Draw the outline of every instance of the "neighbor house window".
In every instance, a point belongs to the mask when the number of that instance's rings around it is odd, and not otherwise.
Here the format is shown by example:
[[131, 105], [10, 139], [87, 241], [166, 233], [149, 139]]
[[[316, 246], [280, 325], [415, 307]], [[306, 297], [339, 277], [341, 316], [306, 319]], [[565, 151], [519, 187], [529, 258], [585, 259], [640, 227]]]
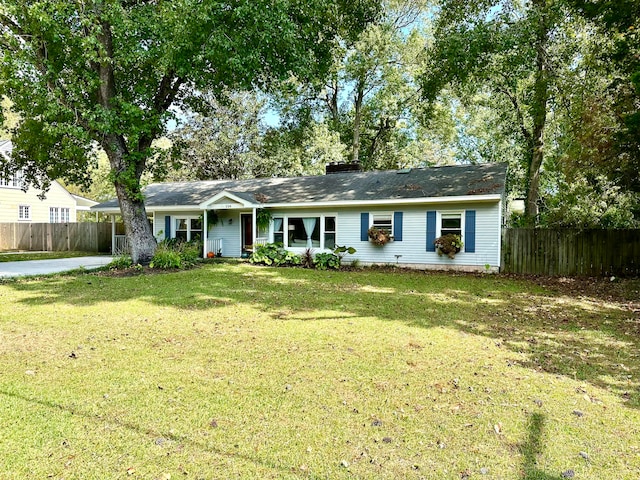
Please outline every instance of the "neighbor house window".
[[19, 212], [18, 219], [22, 221], [26, 221], [31, 220], [31, 215], [30, 206], [28, 205], [20, 205], [19, 208]]
[[371, 226], [381, 230], [384, 230], [391, 234], [393, 233], [393, 213], [375, 213], [371, 215], [372, 221]]
[[70, 209], [62, 207], [50, 207], [50, 214], [49, 223], [68, 223], [70, 218]]
[[336, 217], [324, 217], [324, 248], [334, 250], [336, 245]]
[[14, 172], [11, 176], [7, 178], [0, 176], [0, 187], [18, 188], [22, 188], [23, 178], [23, 174], [22, 170], [17, 170], [19, 171]]
[[456, 213], [452, 214], [448, 213], [441, 215], [440, 231], [440, 235], [453, 234], [462, 237], [462, 213]]
[[184, 241], [202, 240], [202, 222], [200, 218], [177, 218], [175, 221], [175, 238]]

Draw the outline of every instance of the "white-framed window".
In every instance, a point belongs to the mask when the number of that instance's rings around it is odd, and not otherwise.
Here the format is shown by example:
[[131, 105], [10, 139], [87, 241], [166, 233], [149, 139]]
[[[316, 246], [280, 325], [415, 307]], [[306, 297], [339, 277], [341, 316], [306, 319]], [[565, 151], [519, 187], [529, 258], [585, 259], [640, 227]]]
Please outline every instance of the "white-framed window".
[[174, 238], [185, 241], [202, 240], [202, 221], [200, 217], [186, 217], [184, 218], [174, 218]]
[[464, 212], [460, 211], [458, 212], [438, 212], [436, 237], [439, 237], [448, 234], [458, 235], [463, 243], [462, 251], [466, 251], [464, 246], [465, 240], [464, 236], [465, 226], [464, 224], [465, 220]]
[[284, 243], [284, 217], [273, 217], [273, 243]]
[[21, 221], [30, 221], [31, 219], [31, 213], [30, 206], [28, 205], [19, 205], [18, 215], [18, 219]]
[[304, 249], [308, 248], [319, 249], [334, 249], [336, 244], [337, 232], [337, 217], [333, 214], [322, 215], [278, 216], [274, 217], [272, 227], [273, 241], [276, 243], [283, 243], [286, 248], [294, 248]]
[[379, 213], [371, 213], [371, 227], [386, 231], [389, 235], [393, 235], [393, 213], [389, 212], [383, 212]]
[[23, 181], [23, 170], [19, 170], [15, 172], [8, 178], [3, 177], [5, 176], [0, 176], [0, 187], [15, 188], [21, 188]]
[[332, 216], [325, 216], [324, 219], [324, 248], [332, 250], [336, 248], [336, 217]]
[[49, 212], [49, 223], [68, 223], [70, 219], [70, 209], [67, 207], [50, 207]]
[[449, 234], [453, 234], [462, 237], [463, 227], [463, 216], [461, 212], [457, 213], [442, 213], [440, 216], [440, 229], [439, 236]]

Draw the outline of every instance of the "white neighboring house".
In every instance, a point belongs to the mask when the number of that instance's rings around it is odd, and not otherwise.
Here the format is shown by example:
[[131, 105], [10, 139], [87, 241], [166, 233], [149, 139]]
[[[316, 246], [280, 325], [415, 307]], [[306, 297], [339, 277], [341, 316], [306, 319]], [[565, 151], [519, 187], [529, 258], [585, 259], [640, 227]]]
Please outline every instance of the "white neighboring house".
[[[10, 178], [0, 177], [0, 223], [72, 223], [77, 221], [77, 211], [89, 211], [91, 206], [96, 205], [97, 202], [69, 193], [61, 184], [54, 180], [51, 182], [51, 186], [44, 199], [40, 199], [38, 190], [29, 188], [26, 192], [22, 190], [22, 174], [19, 170]], [[9, 159], [13, 147], [10, 140], [0, 140], [0, 154]]]

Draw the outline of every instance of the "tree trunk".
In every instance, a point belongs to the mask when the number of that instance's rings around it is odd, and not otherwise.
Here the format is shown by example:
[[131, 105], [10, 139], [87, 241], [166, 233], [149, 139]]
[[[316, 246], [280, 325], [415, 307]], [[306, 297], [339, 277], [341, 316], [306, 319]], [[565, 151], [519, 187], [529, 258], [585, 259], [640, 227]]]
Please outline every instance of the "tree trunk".
[[364, 81], [358, 80], [356, 87], [356, 91], [354, 105], [353, 139], [352, 146], [352, 162], [359, 162], [360, 142], [360, 135], [362, 116], [362, 106], [364, 95]]
[[533, 7], [537, 14], [538, 22], [536, 33], [536, 68], [532, 109], [532, 118], [533, 124], [532, 131], [530, 160], [527, 175], [527, 187], [525, 209], [525, 223], [529, 226], [536, 226], [538, 212], [537, 203], [539, 195], [539, 187], [540, 171], [544, 158], [544, 132], [547, 114], [548, 92], [548, 71], [546, 59], [547, 53], [546, 49], [549, 31], [548, 22], [548, 12], [546, 12], [546, 0], [533, 0]]
[[130, 246], [132, 260], [134, 264], [148, 265], [152, 260], [157, 244], [150, 224], [148, 220], [142, 194], [136, 187], [140, 185], [141, 168], [128, 168], [126, 160], [126, 148], [122, 139], [112, 137], [102, 145], [110, 161], [112, 172], [115, 172], [115, 179], [114, 183], [125, 228], [125, 232]]

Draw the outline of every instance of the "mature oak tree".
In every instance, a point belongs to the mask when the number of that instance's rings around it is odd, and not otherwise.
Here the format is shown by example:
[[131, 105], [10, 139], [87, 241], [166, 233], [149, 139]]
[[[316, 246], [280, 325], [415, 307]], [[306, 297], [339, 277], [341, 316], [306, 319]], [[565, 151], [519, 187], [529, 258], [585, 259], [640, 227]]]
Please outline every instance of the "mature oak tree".
[[442, 89], [448, 86], [467, 92], [487, 91], [504, 100], [500, 105], [502, 115], [511, 114], [518, 129], [515, 137], [524, 150], [525, 191], [526, 195], [525, 216], [530, 226], [536, 222], [541, 169], [545, 155], [545, 131], [559, 70], [577, 61], [564, 46], [568, 44], [566, 29], [571, 20], [563, 3], [549, 0], [534, 0], [523, 3], [515, 1], [498, 2], [493, 1], [442, 0], [442, 8], [437, 24], [433, 46], [429, 51], [427, 71], [422, 84], [425, 100], [434, 103]]
[[88, 181], [87, 173], [97, 143], [107, 154], [134, 262], [148, 263], [155, 250], [156, 243], [146, 215], [140, 180], [153, 153], [152, 141], [164, 134], [173, 108], [189, 105], [199, 89], [220, 93], [226, 88], [258, 87], [266, 90], [276, 81], [294, 74], [303, 80], [322, 75], [330, 63], [334, 39], [339, 33], [360, 31], [376, 15], [378, 8], [374, 0], [234, 0], [3, 0], [0, 6], [0, 94], [12, 99], [14, 111], [23, 119], [13, 133], [16, 165], [25, 169], [28, 181], [37, 186], [41, 174], [74, 182]]

